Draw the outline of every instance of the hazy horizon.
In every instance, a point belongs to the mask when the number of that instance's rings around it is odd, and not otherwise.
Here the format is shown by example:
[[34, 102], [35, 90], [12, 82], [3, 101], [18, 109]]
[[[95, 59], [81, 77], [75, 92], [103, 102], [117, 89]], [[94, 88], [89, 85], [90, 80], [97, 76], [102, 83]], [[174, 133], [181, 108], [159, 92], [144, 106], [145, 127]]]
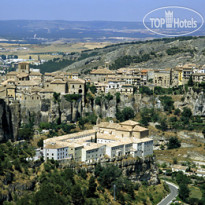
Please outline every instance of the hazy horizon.
[[155, 0], [157, 1], [149, 0], [144, 1], [140, 0], [96, 0], [49, 0], [51, 1], [43, 0], [20, 0], [16, 1], [12, 0], [1, 0], [1, 5], [0, 20], [47, 20], [82, 21], [100, 21], [135, 22], [142, 22], [143, 17], [149, 12], [154, 9], [161, 7], [170, 6], [180, 6], [190, 8], [195, 10], [205, 17], [204, 6], [205, 8], [205, 0], [196, 0], [195, 2], [188, 0], [172, 0], [174, 1]]

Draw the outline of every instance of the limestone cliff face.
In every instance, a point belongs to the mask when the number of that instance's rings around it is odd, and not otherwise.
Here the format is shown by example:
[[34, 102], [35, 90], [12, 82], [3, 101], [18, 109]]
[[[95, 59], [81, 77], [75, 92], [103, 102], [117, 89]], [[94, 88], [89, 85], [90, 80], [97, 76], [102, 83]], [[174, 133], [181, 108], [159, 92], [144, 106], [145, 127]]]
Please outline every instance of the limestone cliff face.
[[91, 163], [83, 164], [73, 164], [72, 162], [66, 161], [62, 161], [60, 165], [64, 167], [68, 167], [72, 168], [77, 171], [79, 169], [84, 168], [87, 172], [92, 173], [94, 173], [96, 164], [100, 164], [104, 167], [111, 165], [112, 166], [116, 166], [121, 169], [124, 176], [128, 176], [130, 180], [137, 181], [146, 181], [151, 185], [155, 185], [159, 183], [159, 180], [157, 175], [158, 173], [158, 169], [155, 163], [154, 157], [148, 157], [144, 159], [138, 158], [129, 158], [125, 157], [121, 157], [110, 159], [102, 159]]
[[175, 102], [175, 107], [183, 109], [183, 107], [189, 107], [192, 111], [193, 115], [200, 116], [205, 116], [205, 93], [201, 92], [202, 93], [198, 93], [191, 91], [184, 96], [184, 101], [182, 102]]
[[[80, 99], [76, 101], [69, 102], [62, 98], [60, 104], [57, 103], [55, 104], [52, 99], [47, 99], [41, 100], [39, 104], [35, 105], [25, 105], [15, 101], [8, 105], [4, 100], [0, 100], [0, 141], [7, 141], [8, 139], [15, 140], [17, 139], [17, 132], [21, 124], [29, 123], [29, 118], [34, 118], [34, 123], [38, 126], [40, 122], [55, 122], [57, 118], [61, 117], [61, 122], [76, 122], [79, 116], [83, 116], [87, 113], [94, 113], [98, 116], [104, 118], [108, 117], [115, 118], [117, 108], [121, 110], [125, 107], [132, 107], [136, 114], [144, 107], [150, 108], [154, 106], [157, 108], [163, 109], [163, 108], [159, 101], [158, 97], [150, 96], [145, 96], [138, 94], [128, 96], [121, 94], [120, 98], [120, 102], [116, 103], [116, 97], [109, 101], [107, 99], [103, 98], [100, 105], [96, 105], [94, 100], [89, 102], [85, 103]], [[175, 102], [175, 107], [182, 110], [184, 106], [191, 108], [193, 115], [205, 116], [205, 93], [200, 93], [198, 94], [191, 91], [184, 96], [185, 99], [183, 103], [181, 100]]]
[[13, 130], [12, 121], [12, 116], [11, 111], [9, 106], [7, 106], [6, 102], [4, 100], [0, 99], [0, 142], [10, 140], [8, 139], [14, 140]]

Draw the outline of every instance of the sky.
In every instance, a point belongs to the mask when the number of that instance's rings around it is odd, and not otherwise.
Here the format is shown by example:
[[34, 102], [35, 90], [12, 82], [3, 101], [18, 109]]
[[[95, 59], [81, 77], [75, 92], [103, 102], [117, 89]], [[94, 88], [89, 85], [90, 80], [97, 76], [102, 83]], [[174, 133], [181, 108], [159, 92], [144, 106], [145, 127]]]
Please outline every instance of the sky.
[[0, 15], [0, 20], [60, 20], [83, 21], [103, 20], [108, 21], [124, 21], [141, 22], [143, 18], [146, 14], [152, 10], [160, 7], [171, 6], [181, 6], [193, 9], [199, 12], [205, 19], [205, 0], [1, 0]]

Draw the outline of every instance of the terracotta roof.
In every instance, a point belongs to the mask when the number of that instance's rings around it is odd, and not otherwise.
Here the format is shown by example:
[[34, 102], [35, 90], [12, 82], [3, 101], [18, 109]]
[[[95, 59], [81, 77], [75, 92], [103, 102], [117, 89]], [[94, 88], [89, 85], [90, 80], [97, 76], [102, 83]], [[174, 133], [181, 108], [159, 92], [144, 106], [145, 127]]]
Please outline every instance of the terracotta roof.
[[44, 89], [43, 89], [39, 92], [42, 93], [51, 93], [55, 92], [51, 89], [46, 88]]
[[77, 84], [84, 84], [86, 82], [84, 80], [80, 79], [68, 79], [66, 80], [70, 83]]
[[6, 85], [10, 82], [14, 82], [15, 84], [15, 80], [11, 79], [9, 79], [7, 80], [2, 82], [1, 85]]
[[129, 120], [125, 121], [119, 124], [122, 125], [131, 125], [132, 126], [139, 125], [139, 122], [137, 122], [132, 120]]
[[40, 87], [35, 87], [31, 89], [31, 92], [38, 92], [42, 90], [42, 88]]
[[19, 73], [15, 71], [13, 71], [6, 74], [9, 75], [17, 75]]
[[61, 80], [55, 80], [50, 83], [52, 84], [66, 84], [66, 82]]
[[114, 74], [116, 73], [106, 68], [102, 68], [104, 69], [99, 69], [93, 70], [89, 73], [91, 74]]
[[24, 77], [28, 77], [28, 74], [26, 73], [20, 73], [16, 76], [21, 78]]
[[29, 80], [31, 81], [29, 81], [19, 81], [17, 85], [22, 85], [22, 86], [26, 85], [27, 86], [31, 86], [36, 85], [36, 86], [40, 84], [34, 81]]
[[33, 76], [31, 75], [36, 76], [41, 76], [43, 75], [39, 72], [32, 72], [28, 75], [30, 75]]
[[148, 131], [148, 129], [137, 125], [133, 128], [133, 131], [140, 131], [138, 132], [144, 131]]
[[48, 72], [44, 73], [44, 76], [55, 76], [55, 74], [53, 73], [46, 73]]

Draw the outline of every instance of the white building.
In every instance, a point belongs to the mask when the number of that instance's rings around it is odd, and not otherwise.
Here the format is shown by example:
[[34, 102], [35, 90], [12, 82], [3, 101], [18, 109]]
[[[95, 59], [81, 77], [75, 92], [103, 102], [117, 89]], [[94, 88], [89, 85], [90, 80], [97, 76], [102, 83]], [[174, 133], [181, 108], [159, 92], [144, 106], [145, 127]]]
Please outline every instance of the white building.
[[[107, 127], [105, 123], [95, 127], [95, 130], [89, 130], [77, 133], [51, 138], [44, 140], [44, 152], [43, 152], [45, 160], [50, 159], [58, 160], [73, 159], [77, 161], [87, 162], [91, 162], [105, 157], [105, 155], [108, 157], [113, 158], [121, 156], [130, 155], [134, 157], [145, 157], [153, 154], [153, 140], [147, 137], [149, 133], [147, 129], [140, 127], [137, 122], [132, 121], [128, 121], [118, 124], [114, 123], [110, 123]], [[133, 132], [138, 132], [134, 134]]]

